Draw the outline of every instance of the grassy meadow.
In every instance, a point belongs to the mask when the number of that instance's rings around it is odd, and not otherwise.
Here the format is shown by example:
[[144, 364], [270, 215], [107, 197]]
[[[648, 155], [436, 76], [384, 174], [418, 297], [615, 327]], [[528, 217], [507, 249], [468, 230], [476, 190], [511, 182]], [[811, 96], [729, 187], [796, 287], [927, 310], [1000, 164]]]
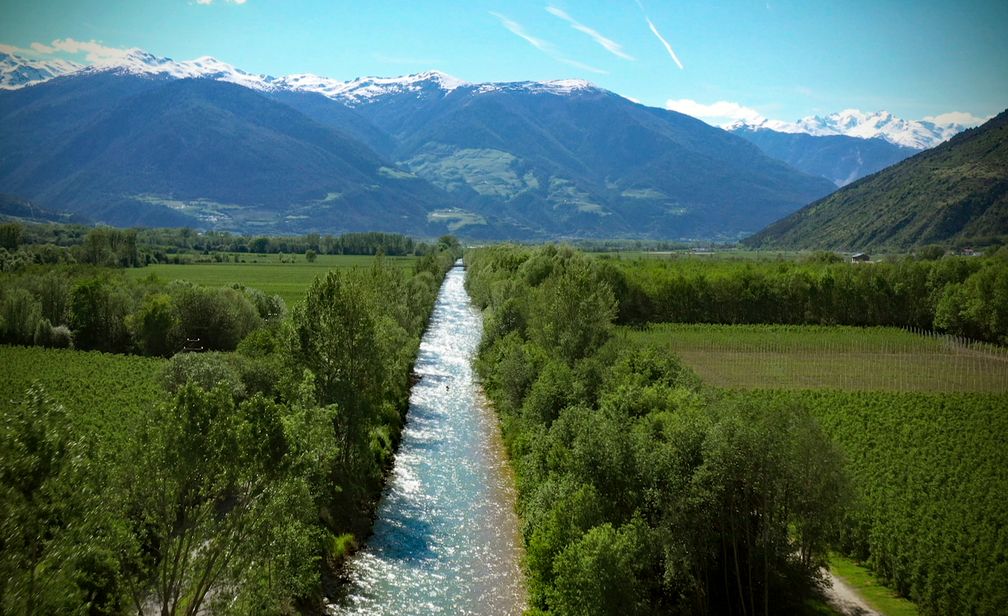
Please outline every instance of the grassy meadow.
[[[370, 266], [376, 258], [372, 256], [350, 255], [319, 255], [314, 262], [308, 262], [303, 255], [293, 255], [294, 262], [281, 262], [281, 259], [290, 260], [292, 255], [233, 253], [244, 262], [215, 263], [158, 264], [134, 269], [126, 270], [128, 276], [138, 279], [153, 275], [163, 280], [184, 280], [210, 287], [228, 286], [237, 283], [258, 289], [270, 295], [280, 295], [289, 307], [300, 301], [308, 287], [316, 277], [323, 276], [332, 269]], [[385, 256], [385, 262], [396, 267], [411, 268], [417, 259], [411, 256]]]
[[840, 578], [853, 590], [864, 599], [868, 605], [884, 616], [917, 616], [920, 612], [915, 604], [898, 595], [891, 589], [881, 584], [870, 570], [853, 560], [834, 553], [830, 558], [830, 567], [835, 576]]

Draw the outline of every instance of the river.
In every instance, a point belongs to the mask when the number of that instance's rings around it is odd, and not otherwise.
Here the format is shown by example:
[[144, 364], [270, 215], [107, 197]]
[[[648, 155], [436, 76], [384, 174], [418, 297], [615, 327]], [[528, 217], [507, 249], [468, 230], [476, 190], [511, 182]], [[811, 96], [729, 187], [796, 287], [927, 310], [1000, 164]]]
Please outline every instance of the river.
[[464, 288], [465, 269], [458, 263], [446, 276], [421, 345], [415, 369], [420, 379], [413, 387], [403, 437], [385, 491], [379, 503], [372, 538], [348, 563], [349, 584], [345, 595], [329, 605], [331, 614], [403, 615], [438, 614], [504, 615], [521, 613], [526, 604], [521, 569], [521, 538], [514, 508], [515, 493], [496, 418], [483, 397], [471, 365], [482, 334], [482, 320]]

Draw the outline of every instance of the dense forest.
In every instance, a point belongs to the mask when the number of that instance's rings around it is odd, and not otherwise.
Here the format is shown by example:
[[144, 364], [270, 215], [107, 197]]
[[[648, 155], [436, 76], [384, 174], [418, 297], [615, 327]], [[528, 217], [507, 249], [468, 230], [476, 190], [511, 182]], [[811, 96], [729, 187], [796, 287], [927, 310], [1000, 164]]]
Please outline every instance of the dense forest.
[[[407, 406], [411, 368], [443, 275], [461, 253], [449, 237], [409, 271], [385, 265], [379, 257], [371, 267], [334, 270], [310, 286], [303, 301], [286, 311], [282, 301], [248, 288], [210, 288], [153, 279], [132, 283], [113, 270], [81, 265], [29, 266], [3, 278], [1, 328], [6, 342], [168, 356], [157, 362], [137, 357], [127, 367], [103, 374], [104, 356], [69, 350], [4, 349], [12, 361], [4, 385], [40, 377], [48, 359], [71, 380], [66, 390], [87, 392], [68, 406], [37, 384], [0, 405], [0, 521], [0, 613], [19, 614], [160, 612], [166, 614], [197, 614], [211, 607], [224, 613], [262, 614], [320, 610], [322, 579], [370, 530], [371, 514], [398, 440]], [[136, 408], [97, 393], [152, 380], [160, 382], [154, 403]], [[210, 353], [173, 352], [196, 339]]]
[[[933, 311], [940, 326], [942, 298], [962, 293], [961, 313], [986, 318], [984, 336], [1004, 341], [1004, 252], [982, 259], [903, 260], [887, 264], [710, 263], [592, 258], [567, 248], [498, 246], [467, 252], [469, 292], [485, 314], [485, 329], [477, 366], [496, 408], [516, 473], [533, 612], [562, 614], [671, 613], [782, 613], [800, 611], [816, 584], [830, 549], [860, 560], [928, 614], [965, 613], [996, 614], [1005, 601], [1004, 505], [1003, 451], [997, 437], [1008, 401], [1003, 394], [933, 394], [781, 390], [760, 393], [717, 390], [706, 386], [654, 337], [629, 335], [617, 325], [669, 320], [708, 322], [843, 322], [842, 313], [822, 314], [849, 296], [860, 324], [912, 325]], [[844, 292], [827, 297], [815, 293], [825, 279]]]
[[849, 492], [839, 453], [807, 412], [784, 404], [774, 408], [737, 400], [711, 401], [691, 372], [666, 352], [613, 336], [619, 300], [606, 280], [606, 263], [569, 250], [547, 247], [535, 250], [500, 247], [467, 252], [470, 294], [485, 312], [485, 333], [477, 367], [498, 410], [517, 477], [533, 613], [581, 614], [720, 613], [778, 613], [799, 609], [814, 588]]

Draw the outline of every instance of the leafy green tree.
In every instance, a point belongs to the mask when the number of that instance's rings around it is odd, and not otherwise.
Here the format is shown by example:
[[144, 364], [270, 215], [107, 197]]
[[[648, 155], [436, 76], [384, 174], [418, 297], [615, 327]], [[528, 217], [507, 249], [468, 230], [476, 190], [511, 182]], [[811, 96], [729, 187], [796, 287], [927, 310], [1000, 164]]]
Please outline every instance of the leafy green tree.
[[0, 247], [10, 252], [15, 252], [19, 248], [23, 233], [23, 227], [18, 223], [4, 223], [0, 225]]
[[54, 325], [65, 325], [69, 323], [69, 312], [71, 288], [71, 283], [68, 277], [63, 271], [52, 269], [44, 274], [33, 278], [31, 282], [32, 291], [41, 304], [42, 316]]
[[385, 384], [384, 359], [381, 354], [378, 328], [369, 290], [362, 282], [361, 276], [339, 271], [330, 271], [325, 278], [316, 279], [308, 290], [302, 303], [296, 306], [291, 316], [291, 330], [289, 338], [289, 355], [296, 370], [309, 369], [314, 376], [317, 400], [324, 405], [336, 404], [339, 410], [336, 419], [336, 431], [340, 451], [345, 469], [355, 468], [365, 447], [370, 420], [381, 403]]
[[72, 439], [66, 411], [50, 399], [39, 386], [33, 386], [19, 405], [3, 406], [0, 427], [0, 527], [0, 610], [9, 614], [42, 614], [66, 608], [76, 600], [63, 566], [67, 556], [64, 526], [72, 511], [73, 482], [70, 478]]
[[131, 315], [127, 319], [127, 327], [135, 343], [145, 355], [166, 357], [172, 355], [179, 347], [179, 331], [180, 319], [170, 296], [162, 293], [154, 293], [145, 298], [142, 305]]
[[610, 335], [617, 308], [616, 300], [610, 288], [596, 276], [591, 264], [581, 259], [571, 261], [559, 274], [555, 272], [545, 280], [534, 295], [534, 305], [530, 306], [529, 337], [541, 346], [553, 352], [566, 361], [572, 362], [587, 356], [600, 346]]
[[647, 579], [642, 579], [648, 571], [650, 562], [648, 529], [638, 518], [618, 529], [607, 523], [593, 528], [579, 540], [571, 544], [557, 556], [554, 566], [556, 570], [556, 584], [550, 605], [556, 613], [579, 616], [602, 615], [627, 615], [651, 613]]
[[181, 389], [174, 402], [153, 418], [142, 437], [135, 440], [134, 464], [123, 475], [117, 488], [126, 493], [129, 510], [139, 512], [132, 544], [123, 558], [132, 574], [128, 582], [134, 607], [140, 613], [152, 602], [161, 613], [194, 615], [228, 597], [237, 583], [264, 553], [259, 540], [272, 524], [283, 525], [284, 518], [276, 515], [288, 516], [291, 512], [273, 500], [285, 491], [273, 489], [286, 470], [285, 458], [288, 448], [282, 421], [283, 408], [258, 396], [238, 406], [226, 388], [219, 387], [207, 392], [191, 384]]
[[216, 352], [195, 353], [188, 352], [175, 354], [163, 366], [162, 381], [166, 390], [173, 395], [181, 391], [188, 385], [194, 385], [208, 392], [220, 386], [237, 398], [245, 398], [246, 391], [237, 364], [239, 360], [231, 354]]
[[203, 347], [210, 350], [232, 351], [246, 335], [261, 324], [261, 319], [255, 306], [243, 292], [233, 288], [212, 288], [178, 282], [170, 286], [168, 291], [172, 298], [179, 317], [181, 336], [186, 339], [198, 339]]
[[96, 278], [80, 282], [71, 292], [70, 313], [71, 325], [74, 331], [76, 345], [83, 349], [94, 349], [113, 352], [122, 352], [129, 348], [129, 336], [125, 321], [127, 316], [132, 310], [132, 297], [120, 286], [106, 280]]
[[305, 258], [308, 263], [313, 263], [316, 261], [318, 254], [314, 249], [307, 249], [305, 252]]
[[15, 288], [8, 291], [2, 298], [0, 317], [3, 339], [12, 343], [29, 345], [33, 344], [37, 328], [42, 320], [41, 305], [28, 290], [20, 288]]

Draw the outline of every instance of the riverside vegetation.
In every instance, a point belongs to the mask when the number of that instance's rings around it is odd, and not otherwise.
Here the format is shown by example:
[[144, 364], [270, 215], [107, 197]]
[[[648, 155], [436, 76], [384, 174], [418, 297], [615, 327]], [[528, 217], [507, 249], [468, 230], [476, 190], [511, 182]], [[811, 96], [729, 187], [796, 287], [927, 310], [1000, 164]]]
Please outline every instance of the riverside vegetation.
[[[470, 293], [485, 313], [485, 332], [477, 366], [497, 410], [516, 472], [533, 612], [564, 614], [667, 613], [779, 613], [807, 609], [830, 549], [855, 557], [927, 613], [996, 614], [1008, 599], [1004, 533], [1008, 512], [1000, 496], [1008, 491], [1003, 471], [1006, 394], [845, 391], [835, 382], [804, 389], [753, 391], [716, 389], [704, 384], [672, 353], [668, 338], [635, 329], [651, 321], [890, 325], [960, 327], [967, 323], [990, 340], [1005, 340], [1005, 254], [980, 259], [907, 260], [877, 267], [824, 263], [769, 263], [620, 261], [587, 257], [568, 248], [491, 247], [468, 252]], [[954, 311], [961, 321], [940, 320]]]
[[[286, 311], [283, 301], [245, 286], [216, 288], [148, 278], [133, 281], [114, 269], [95, 265], [22, 263], [0, 278], [1, 328], [5, 342], [40, 346], [1, 346], [0, 413], [0, 611], [7, 614], [120, 614], [129, 612], [275, 614], [320, 610], [322, 579], [369, 530], [371, 514], [398, 439], [406, 409], [412, 363], [442, 278], [459, 254], [454, 238], [444, 238], [407, 268], [388, 266], [380, 256], [368, 267], [336, 269], [312, 282], [295, 308]], [[207, 353], [173, 353], [196, 338]], [[6, 255], [33, 254], [36, 247], [19, 247]], [[128, 232], [102, 231], [101, 236], [126, 238]]]

